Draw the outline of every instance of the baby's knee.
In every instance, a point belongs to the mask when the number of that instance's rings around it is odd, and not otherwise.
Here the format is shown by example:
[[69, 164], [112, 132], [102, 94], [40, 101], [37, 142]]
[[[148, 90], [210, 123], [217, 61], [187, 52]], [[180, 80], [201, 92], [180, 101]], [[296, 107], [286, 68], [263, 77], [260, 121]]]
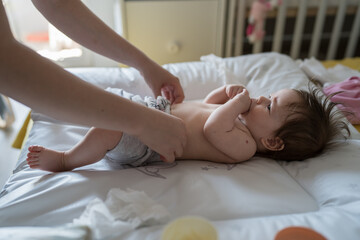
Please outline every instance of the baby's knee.
[[90, 137], [96, 138], [96, 139], [107, 147], [107, 149], [111, 149], [115, 147], [119, 142], [123, 134], [121, 131], [117, 131], [99, 128], [91, 128], [88, 134], [92, 136]]

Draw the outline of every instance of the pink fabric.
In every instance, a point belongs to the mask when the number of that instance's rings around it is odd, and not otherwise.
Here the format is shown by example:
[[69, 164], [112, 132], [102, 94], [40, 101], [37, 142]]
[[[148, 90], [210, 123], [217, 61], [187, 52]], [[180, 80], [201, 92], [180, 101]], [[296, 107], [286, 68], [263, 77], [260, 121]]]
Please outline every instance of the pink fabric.
[[360, 78], [355, 76], [338, 83], [334, 84], [324, 88], [323, 91], [327, 96], [333, 93], [337, 92], [341, 92], [331, 98], [331, 102], [340, 103], [338, 106], [340, 110], [352, 112], [354, 115], [349, 115], [348, 120], [353, 124], [360, 124]]

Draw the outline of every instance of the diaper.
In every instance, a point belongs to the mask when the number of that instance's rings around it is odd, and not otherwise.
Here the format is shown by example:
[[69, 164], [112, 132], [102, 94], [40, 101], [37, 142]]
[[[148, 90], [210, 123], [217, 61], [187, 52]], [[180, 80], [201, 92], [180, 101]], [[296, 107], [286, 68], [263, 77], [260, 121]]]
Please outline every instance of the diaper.
[[[133, 136], [123, 133], [122, 137], [118, 144], [111, 150], [107, 152], [105, 158], [110, 166], [115, 168], [120, 165], [129, 165], [135, 167], [148, 164], [155, 162], [161, 162], [160, 155], [149, 148], [145, 145], [137, 138]], [[170, 110], [171, 104], [165, 97], [159, 96], [155, 99], [151, 97], [145, 97], [144, 100], [141, 96], [132, 94], [127, 92], [122, 89], [114, 88], [107, 88], [106, 90], [110, 92], [151, 108], [166, 112], [166, 113], [170, 114]]]
[[142, 143], [138, 138], [132, 136], [124, 133], [121, 139], [117, 145], [111, 150], [107, 152], [105, 158], [110, 166], [114, 168], [118, 167], [120, 165], [129, 165], [135, 167], [161, 161], [159, 154], [155, 152]]
[[134, 102], [136, 102], [151, 108], [153, 108], [167, 113], [170, 114], [170, 109], [171, 105], [170, 101], [165, 98], [159, 95], [156, 99], [152, 97], [147, 96], [143, 99], [141, 96], [130, 93], [127, 92], [122, 89], [116, 88], [110, 88], [110, 87], [105, 90], [128, 99]]

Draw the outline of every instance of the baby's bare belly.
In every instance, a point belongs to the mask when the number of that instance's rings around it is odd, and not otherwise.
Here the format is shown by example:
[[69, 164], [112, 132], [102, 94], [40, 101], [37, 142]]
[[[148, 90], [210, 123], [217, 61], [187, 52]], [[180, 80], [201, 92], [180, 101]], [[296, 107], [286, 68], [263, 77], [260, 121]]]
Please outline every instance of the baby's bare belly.
[[210, 115], [219, 105], [213, 104], [205, 104], [201, 102], [184, 102], [184, 103], [172, 105], [171, 110], [171, 114], [182, 119], [186, 125], [187, 143], [184, 149], [182, 156], [177, 159], [193, 159], [206, 160], [218, 162], [221, 162], [229, 158], [221, 152], [214, 148], [213, 145], [208, 142], [203, 133], [203, 127], [206, 121]]

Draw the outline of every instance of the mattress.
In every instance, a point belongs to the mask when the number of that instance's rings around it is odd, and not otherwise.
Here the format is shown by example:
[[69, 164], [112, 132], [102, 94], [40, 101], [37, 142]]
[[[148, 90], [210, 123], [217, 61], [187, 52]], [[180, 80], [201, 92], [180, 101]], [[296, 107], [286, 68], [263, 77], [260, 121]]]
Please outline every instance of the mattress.
[[[351, 126], [352, 138], [345, 141], [338, 138], [339, 145], [319, 156], [298, 162], [277, 161], [260, 157], [254, 157], [249, 161], [238, 164], [224, 164], [192, 160], [134, 168], [112, 169], [102, 161], [69, 172], [53, 173], [29, 168], [26, 164], [27, 147], [35, 144], [59, 150], [68, 150], [86, 134], [88, 128], [59, 121], [33, 111], [32, 118], [34, 122], [13, 174], [2, 189], [0, 196], [0, 236], [20, 236], [25, 239], [42, 233], [55, 234], [51, 229], [69, 229], [85, 210], [94, 199], [105, 200], [111, 189], [130, 189], [144, 193], [155, 203], [163, 207], [168, 213], [168, 218], [162, 222], [149, 223], [125, 232], [115, 230], [106, 236], [107, 239], [159, 239], [167, 223], [182, 216], [197, 216], [207, 219], [215, 228], [220, 240], [257, 239], [273, 239], [277, 232], [289, 226], [301, 226], [313, 229], [329, 239], [358, 239], [360, 234], [360, 136]], [[275, 53], [264, 53], [223, 59], [211, 55], [203, 57], [200, 61], [164, 65], [170, 72], [179, 77], [185, 92], [185, 101], [201, 99], [210, 91], [224, 84], [239, 83], [246, 85], [252, 97], [269, 94], [283, 88], [308, 89], [308, 77], [301, 68], [300, 64], [283, 55]], [[68, 70], [83, 79], [100, 87], [118, 87], [143, 96], [152, 94], [140, 74], [132, 68], [79, 68]], [[91, 232], [102, 230], [90, 227]]]

